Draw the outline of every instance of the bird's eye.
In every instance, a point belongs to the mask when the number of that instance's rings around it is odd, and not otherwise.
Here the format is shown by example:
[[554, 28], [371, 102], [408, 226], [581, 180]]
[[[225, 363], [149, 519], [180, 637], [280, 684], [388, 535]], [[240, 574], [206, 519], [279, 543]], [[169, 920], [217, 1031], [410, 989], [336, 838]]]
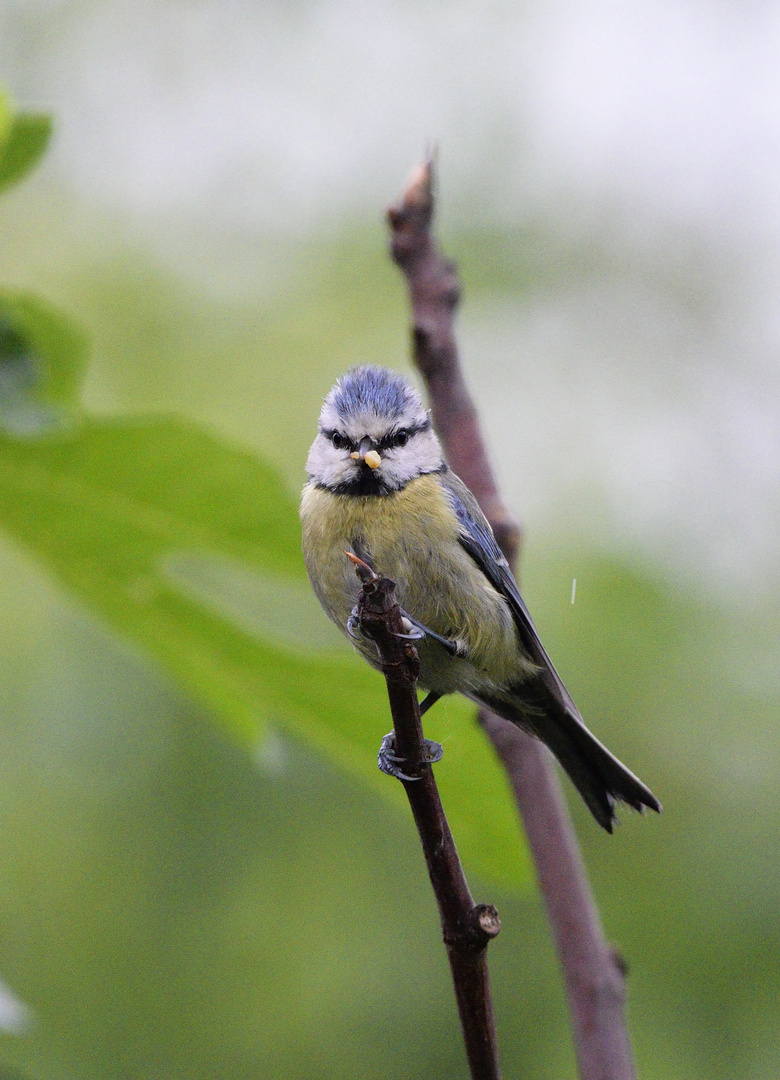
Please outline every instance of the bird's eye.
[[394, 444], [399, 447], [402, 447], [406, 445], [409, 439], [409, 432], [405, 429], [400, 429], [395, 434], [393, 440]]
[[347, 439], [337, 431], [334, 431], [331, 436], [331, 441], [334, 448], [338, 450], [345, 448], [347, 445]]

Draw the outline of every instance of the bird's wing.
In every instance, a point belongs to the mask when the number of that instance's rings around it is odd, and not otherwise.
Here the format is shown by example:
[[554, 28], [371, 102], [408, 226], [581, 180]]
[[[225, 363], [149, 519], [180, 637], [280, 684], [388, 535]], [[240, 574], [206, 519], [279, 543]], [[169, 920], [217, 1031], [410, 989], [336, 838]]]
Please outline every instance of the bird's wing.
[[491, 527], [468, 488], [451, 470], [441, 475], [441, 480], [461, 527], [459, 539], [463, 547], [479, 567], [493, 587], [507, 600], [513, 616], [521, 643], [529, 657], [540, 669], [539, 679], [556, 702], [566, 711], [581, 719], [579, 712], [544, 648], [507, 562], [496, 541]]

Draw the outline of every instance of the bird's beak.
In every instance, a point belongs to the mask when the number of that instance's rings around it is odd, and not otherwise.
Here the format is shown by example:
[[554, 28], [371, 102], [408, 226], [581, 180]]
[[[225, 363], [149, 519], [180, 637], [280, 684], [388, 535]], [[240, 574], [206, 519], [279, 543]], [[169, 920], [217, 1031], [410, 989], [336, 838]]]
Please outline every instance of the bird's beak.
[[364, 439], [360, 444], [359, 450], [351, 453], [350, 456], [355, 461], [362, 460], [371, 469], [377, 469], [381, 464], [381, 455], [375, 450], [370, 448], [371, 444], [370, 440]]

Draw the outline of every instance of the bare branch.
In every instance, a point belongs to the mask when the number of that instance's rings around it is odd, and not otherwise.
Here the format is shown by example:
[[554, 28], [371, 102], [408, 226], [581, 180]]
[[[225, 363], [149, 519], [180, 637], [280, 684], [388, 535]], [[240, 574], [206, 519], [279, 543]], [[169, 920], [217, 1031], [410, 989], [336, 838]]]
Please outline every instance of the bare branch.
[[397, 635], [406, 633], [403, 617], [395, 597], [395, 582], [374, 573], [364, 562], [351, 556], [362, 585], [356, 612], [361, 631], [376, 642], [386, 680], [394, 727], [394, 752], [404, 763], [403, 783], [417, 827], [440, 914], [444, 939], [450, 963], [465, 1045], [473, 1080], [501, 1080], [486, 956], [487, 945], [500, 932], [499, 914], [492, 905], [474, 904], [443, 808], [424, 741], [416, 690], [419, 662], [413, 645]]
[[[625, 966], [607, 944], [550, 753], [544, 745], [496, 715], [482, 711], [479, 718], [508, 774], [527, 835], [566, 982], [578, 1065], [582, 1080], [635, 1080], [633, 1058], [625, 1017]], [[510, 564], [515, 566], [522, 534], [501, 499], [483, 441], [474, 404], [463, 379], [453, 325], [460, 290], [455, 265], [440, 255], [431, 231], [434, 211], [433, 161], [428, 159], [414, 171], [399, 203], [388, 210], [392, 257], [407, 278], [411, 304], [414, 359], [427, 384], [434, 424], [450, 465], [476, 496]]]
[[413, 172], [399, 204], [388, 209], [392, 257], [407, 278], [413, 315], [412, 331], [414, 359], [427, 384], [434, 427], [444, 444], [449, 463], [472, 491], [493, 528], [497, 539], [508, 557], [517, 553], [521, 539], [520, 529], [501, 500], [481, 433], [476, 409], [463, 379], [454, 331], [454, 314], [460, 298], [460, 287], [455, 264], [439, 255], [431, 231], [434, 207], [433, 184], [433, 162], [429, 159]]

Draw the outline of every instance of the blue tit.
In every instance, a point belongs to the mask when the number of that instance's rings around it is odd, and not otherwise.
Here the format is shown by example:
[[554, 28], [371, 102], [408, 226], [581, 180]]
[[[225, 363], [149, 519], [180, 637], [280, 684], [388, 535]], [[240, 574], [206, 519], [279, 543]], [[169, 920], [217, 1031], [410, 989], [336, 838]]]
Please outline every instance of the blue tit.
[[[416, 391], [401, 376], [378, 366], [360, 366], [351, 370], [330, 390], [321, 410], [318, 432], [309, 452], [301, 509], [303, 554], [311, 584], [327, 616], [345, 633], [360, 588], [353, 566], [345, 556], [347, 548], [397, 583], [397, 598], [407, 617], [425, 633], [418, 645], [421, 687], [429, 692], [423, 706], [456, 691], [542, 740], [555, 755], [599, 823], [611, 832], [618, 800], [638, 809], [661, 809], [654, 795], [591, 734], [545, 651], [507, 563], [472, 493], [447, 466], [430, 419]], [[374, 643], [358, 635], [355, 646], [372, 666], [379, 667]]]

